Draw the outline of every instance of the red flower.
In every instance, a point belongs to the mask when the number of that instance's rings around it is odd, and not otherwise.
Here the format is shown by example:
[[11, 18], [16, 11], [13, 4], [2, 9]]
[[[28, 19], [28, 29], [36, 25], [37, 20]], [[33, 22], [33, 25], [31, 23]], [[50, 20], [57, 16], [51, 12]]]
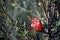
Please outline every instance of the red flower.
[[33, 27], [36, 31], [41, 32], [43, 27], [41, 21], [37, 18], [33, 18], [35, 19], [32, 19], [31, 23], [31, 27]]

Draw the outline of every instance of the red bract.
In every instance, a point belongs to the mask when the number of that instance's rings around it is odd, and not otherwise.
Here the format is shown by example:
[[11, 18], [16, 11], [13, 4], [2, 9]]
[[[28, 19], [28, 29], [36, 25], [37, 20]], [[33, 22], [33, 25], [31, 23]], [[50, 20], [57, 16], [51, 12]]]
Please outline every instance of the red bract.
[[41, 21], [37, 18], [33, 18], [35, 19], [32, 19], [31, 23], [31, 27], [33, 27], [36, 31], [41, 32], [43, 27]]

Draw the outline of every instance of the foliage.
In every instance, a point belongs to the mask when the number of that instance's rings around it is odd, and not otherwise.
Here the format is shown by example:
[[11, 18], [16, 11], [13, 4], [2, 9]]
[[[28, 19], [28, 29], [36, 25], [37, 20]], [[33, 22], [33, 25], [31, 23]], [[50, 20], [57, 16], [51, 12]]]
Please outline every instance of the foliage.
[[[52, 40], [57, 40], [58, 39], [59, 40], [60, 35], [59, 37], [60, 33], [59, 31], [60, 31], [59, 27], [60, 29], [60, 13], [59, 12], [60, 8], [59, 10], [60, 5], [59, 7], [60, 3], [59, 5], [60, 1], [58, 0], [0, 0], [0, 16], [4, 17], [2, 18], [3, 22], [0, 23], [2, 23], [0, 27], [2, 28], [0, 30], [2, 30], [2, 32], [0, 32], [1, 33], [0, 36], [1, 34], [5, 35], [5, 33], [7, 37], [11, 40], [16, 40], [14, 39], [19, 40], [27, 40], [25, 39], [30, 40], [37, 40], [37, 33], [39, 38], [41, 40], [49, 40], [47, 39]], [[31, 20], [34, 18], [39, 18], [40, 19], [42, 23], [44, 28], [43, 28], [42, 32], [36, 32], [35, 30], [32, 32], [29, 31], [33, 29], [31, 26]]]

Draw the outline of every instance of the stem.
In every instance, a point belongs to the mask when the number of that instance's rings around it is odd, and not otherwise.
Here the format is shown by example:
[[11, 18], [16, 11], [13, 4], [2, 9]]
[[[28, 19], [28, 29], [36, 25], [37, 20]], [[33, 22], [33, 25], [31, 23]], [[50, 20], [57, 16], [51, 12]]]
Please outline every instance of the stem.
[[44, 15], [46, 18], [47, 20], [48, 18], [48, 17], [46, 13], [46, 8], [45, 8], [43, 0], [41, 0], [41, 6], [43, 10], [44, 14]]
[[49, 39], [47, 40], [51, 40], [51, 30], [52, 20], [51, 13], [52, 15], [51, 8], [51, 0], [48, 0], [48, 10], [49, 14], [48, 23], [48, 31]]
[[36, 34], [36, 40], [40, 40], [38, 32]]
[[48, 20], [49, 24], [48, 22], [48, 28], [49, 40], [51, 40], [51, 22], [52, 21]]
[[53, 15], [55, 15], [57, 7], [56, 5], [57, 3], [56, 2], [58, 1], [54, 0], [54, 6]]
[[[51, 9], [52, 11], [51, 6], [51, 0], [49, 0], [48, 7], [49, 16], [48, 21], [48, 28], [49, 40], [52, 40], [52, 36], [55, 36], [50, 34], [54, 33], [51, 31], [51, 28], [55, 26], [56, 26], [56, 22], [55, 24], [57, 18], [56, 7], [56, 0], [54, 0], [54, 7], [52, 8], [54, 8], [52, 13]], [[51, 26], [51, 25], [52, 25], [53, 26]]]

